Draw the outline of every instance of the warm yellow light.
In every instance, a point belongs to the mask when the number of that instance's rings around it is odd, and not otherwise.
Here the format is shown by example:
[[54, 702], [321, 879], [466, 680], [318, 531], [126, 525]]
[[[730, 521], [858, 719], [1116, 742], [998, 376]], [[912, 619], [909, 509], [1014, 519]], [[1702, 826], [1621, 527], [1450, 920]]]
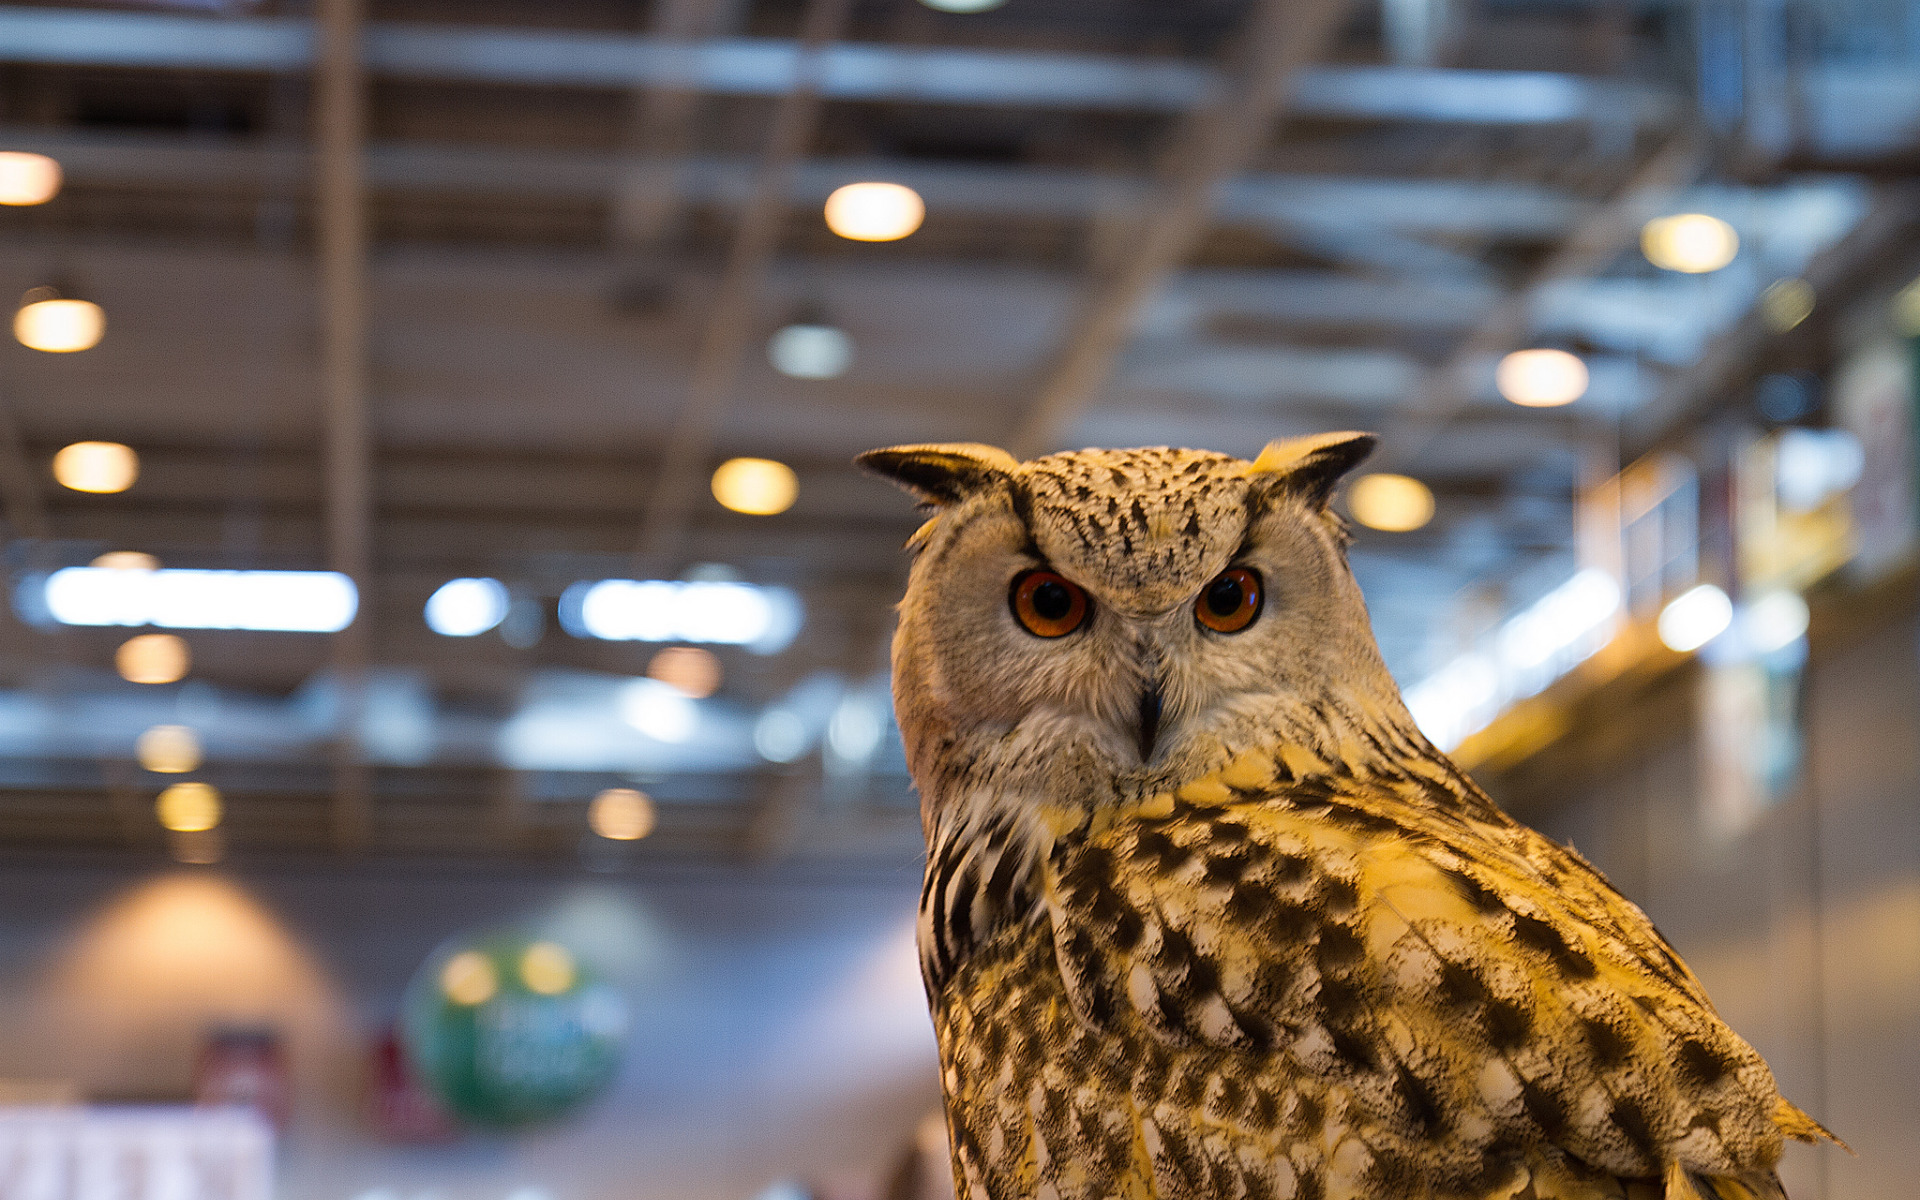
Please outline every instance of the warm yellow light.
[[190, 772], [198, 767], [202, 759], [202, 747], [197, 734], [192, 728], [181, 725], [155, 725], [141, 734], [136, 743], [137, 758], [143, 768], [151, 772], [175, 774]]
[[1706, 214], [1688, 213], [1652, 219], [1642, 228], [1641, 243], [1643, 252], [1649, 261], [1660, 268], [1685, 273], [1707, 273], [1726, 267], [1738, 253], [1739, 239], [1733, 227], [1724, 221]]
[[1368, 527], [1384, 531], [1403, 532], [1420, 528], [1430, 522], [1435, 510], [1435, 500], [1432, 492], [1422, 481], [1402, 475], [1379, 473], [1362, 476], [1354, 482], [1348, 494], [1348, 507], [1355, 519]]
[[577, 974], [573, 956], [564, 947], [552, 942], [543, 941], [532, 944], [524, 951], [519, 964], [521, 979], [528, 989], [541, 995], [559, 995], [573, 986]]
[[904, 238], [919, 228], [925, 216], [925, 206], [920, 196], [910, 188], [898, 184], [881, 182], [863, 182], [841, 186], [828, 197], [824, 211], [826, 221], [831, 231], [844, 238], [863, 241], [889, 241]]
[[116, 650], [115, 664], [120, 675], [129, 682], [145, 684], [164, 684], [176, 682], [185, 676], [190, 668], [191, 657], [187, 643], [175, 634], [143, 634], [129, 639]]
[[443, 994], [454, 1003], [470, 1007], [477, 1006], [492, 998], [498, 988], [497, 974], [490, 958], [482, 952], [469, 950], [454, 955], [444, 966], [440, 976], [440, 983]]
[[150, 554], [134, 551], [111, 551], [99, 555], [88, 564], [94, 568], [118, 570], [158, 570], [161, 565], [160, 560]]
[[42, 204], [52, 199], [58, 192], [62, 182], [62, 169], [57, 161], [45, 155], [16, 151], [0, 153], [0, 205], [27, 206]]
[[1762, 317], [1766, 324], [1776, 332], [1785, 332], [1799, 326], [1813, 312], [1816, 300], [1814, 289], [1804, 279], [1785, 278], [1775, 282], [1763, 291], [1759, 305]]
[[593, 798], [593, 803], [587, 806], [587, 823], [596, 833], [611, 842], [635, 842], [651, 833], [658, 818], [654, 811], [652, 798], [631, 788], [609, 788]]
[[675, 646], [661, 650], [650, 660], [646, 672], [649, 677], [668, 684], [690, 698], [701, 699], [711, 696], [722, 682], [723, 672], [718, 658], [709, 651], [697, 647]]
[[1516, 351], [1502, 358], [1496, 372], [1496, 386], [1503, 397], [1516, 404], [1534, 407], [1548, 407], [1568, 404], [1578, 399], [1586, 392], [1589, 382], [1589, 372], [1583, 361], [1573, 354], [1561, 350], [1544, 348]]
[[23, 306], [15, 313], [14, 326], [15, 337], [28, 348], [53, 353], [69, 353], [87, 350], [98, 344], [104, 334], [105, 322], [104, 311], [96, 304], [84, 300], [55, 298], [34, 301]]
[[726, 460], [713, 474], [711, 484], [713, 495], [724, 506], [734, 511], [756, 515], [770, 515], [784, 512], [795, 502], [798, 489], [797, 477], [791, 468], [782, 463], [768, 459], [743, 457]]
[[156, 815], [162, 827], [177, 833], [197, 833], [213, 829], [220, 824], [222, 817], [222, 804], [219, 791], [204, 782], [184, 781], [170, 786], [161, 792], [156, 802]]
[[53, 475], [61, 485], [73, 490], [99, 494], [119, 493], [130, 488], [137, 479], [140, 467], [138, 456], [130, 447], [114, 442], [85, 441], [69, 444], [56, 453], [52, 462]]

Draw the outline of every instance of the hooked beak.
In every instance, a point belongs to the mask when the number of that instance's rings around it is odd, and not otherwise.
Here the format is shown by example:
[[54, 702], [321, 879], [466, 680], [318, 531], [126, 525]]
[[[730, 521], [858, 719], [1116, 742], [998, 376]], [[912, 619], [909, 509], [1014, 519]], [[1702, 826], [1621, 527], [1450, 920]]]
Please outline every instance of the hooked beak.
[[1140, 760], [1143, 765], [1150, 760], [1157, 741], [1162, 712], [1162, 696], [1157, 682], [1149, 685], [1142, 693], [1139, 701], [1137, 737]]

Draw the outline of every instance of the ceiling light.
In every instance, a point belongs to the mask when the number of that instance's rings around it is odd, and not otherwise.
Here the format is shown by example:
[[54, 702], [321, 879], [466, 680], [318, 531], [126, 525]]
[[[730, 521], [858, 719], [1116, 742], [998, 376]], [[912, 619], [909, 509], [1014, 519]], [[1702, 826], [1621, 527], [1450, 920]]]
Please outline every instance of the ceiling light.
[[590, 827], [599, 837], [619, 841], [629, 841], [644, 838], [654, 830], [657, 820], [655, 805], [645, 793], [629, 788], [609, 788], [598, 793], [590, 803], [588, 817]]
[[805, 754], [811, 743], [808, 727], [798, 714], [786, 708], [777, 707], [766, 710], [756, 721], [753, 732], [754, 748], [768, 761], [779, 763], [793, 762]]
[[1705, 273], [1718, 270], [1731, 263], [1738, 251], [1739, 238], [1732, 226], [1716, 217], [1699, 213], [1688, 213], [1658, 218], [1648, 221], [1642, 230], [1641, 245], [1646, 258], [1657, 267], [1683, 273]]
[[630, 681], [621, 688], [618, 704], [621, 717], [632, 728], [656, 741], [668, 744], [681, 744], [691, 738], [698, 724], [699, 714], [695, 702], [677, 689], [656, 680], [643, 678]]
[[676, 646], [661, 650], [649, 661], [646, 674], [651, 678], [667, 684], [690, 698], [701, 699], [709, 697], [718, 689], [723, 677], [721, 663], [711, 652], [696, 647]]
[[443, 994], [454, 1003], [467, 1007], [475, 1007], [492, 998], [498, 990], [497, 973], [490, 958], [480, 951], [469, 950], [453, 955], [442, 968], [439, 981]]
[[156, 725], [143, 732], [136, 741], [136, 757], [145, 770], [156, 773], [180, 774], [194, 771], [202, 762], [202, 748], [198, 735], [192, 728], [182, 725]]
[[1421, 481], [1402, 475], [1381, 473], [1362, 476], [1352, 485], [1347, 498], [1348, 509], [1360, 524], [1383, 531], [1402, 532], [1419, 529], [1430, 521], [1436, 509], [1433, 492]]
[[572, 584], [560, 596], [560, 621], [571, 635], [614, 641], [678, 642], [743, 645], [757, 653], [775, 653], [787, 646], [802, 625], [803, 615], [799, 598], [788, 589], [727, 581], [605, 580]]
[[37, 289], [27, 294], [14, 319], [14, 331], [18, 341], [29, 348], [50, 353], [69, 353], [87, 350], [98, 344], [104, 334], [105, 316], [100, 306], [89, 301], [60, 297], [50, 289]]
[[1793, 591], [1783, 590], [1768, 593], [1744, 607], [1739, 619], [1741, 636], [1747, 648], [1756, 654], [1770, 654], [1786, 648], [1804, 636], [1810, 624], [1810, 612], [1805, 600]]
[[519, 965], [521, 980], [529, 990], [542, 995], [558, 995], [570, 989], [577, 979], [577, 971], [573, 957], [567, 949], [554, 942], [541, 941], [531, 944], [522, 954]]
[[349, 577], [332, 572], [195, 570], [177, 569], [134, 571], [72, 566], [55, 572], [46, 581], [44, 595], [48, 612], [61, 624], [88, 626], [123, 626], [154, 625], [164, 628], [218, 629], [287, 632], [337, 632], [351, 624], [357, 609], [357, 592]]
[[213, 829], [220, 824], [223, 815], [221, 796], [217, 790], [204, 782], [186, 781], [171, 785], [161, 792], [156, 802], [156, 816], [163, 827], [175, 833], [198, 833]]
[[116, 442], [84, 441], [67, 445], [56, 453], [51, 464], [56, 481], [71, 490], [99, 494], [110, 494], [126, 491], [137, 479], [140, 467], [138, 456], [130, 447]]
[[131, 638], [116, 649], [115, 664], [120, 675], [129, 682], [144, 684], [164, 684], [176, 682], [189, 673], [191, 658], [189, 648], [184, 640], [172, 634], [146, 634]]
[[1775, 282], [1763, 291], [1759, 304], [1762, 317], [1768, 327], [1777, 332], [1785, 332], [1799, 326], [1814, 310], [1816, 297], [1814, 290], [1804, 279], [1786, 278]]
[[1516, 404], [1532, 407], [1548, 407], [1565, 405], [1578, 399], [1587, 391], [1590, 373], [1583, 361], [1575, 355], [1558, 349], [1541, 348], [1517, 351], [1506, 355], [1500, 362], [1496, 371], [1496, 386], [1502, 397]]
[[919, 228], [925, 216], [925, 206], [920, 196], [910, 188], [899, 184], [882, 182], [863, 182], [845, 185], [835, 190], [826, 201], [824, 215], [830, 230], [843, 238], [862, 241], [891, 241], [906, 237]]
[[153, 555], [135, 551], [111, 551], [97, 556], [88, 565], [98, 569], [119, 570], [158, 570], [162, 563]]
[[842, 329], [826, 324], [794, 323], [777, 330], [768, 341], [767, 351], [770, 362], [781, 374], [800, 379], [835, 379], [846, 372], [852, 361], [853, 345], [850, 336]]
[[798, 488], [797, 475], [785, 464], [769, 459], [742, 457], [728, 460], [715, 470], [711, 482], [712, 493], [723, 506], [733, 511], [755, 515], [771, 515], [786, 511], [796, 500]]
[[490, 578], [458, 578], [441, 585], [429, 598], [424, 607], [424, 621], [433, 632], [448, 637], [474, 637], [499, 625], [507, 616], [510, 606], [510, 595], [501, 581]]
[[57, 161], [47, 156], [34, 153], [12, 151], [0, 153], [0, 205], [29, 206], [45, 203], [58, 194], [62, 181], [62, 169]]
[[1670, 649], [1684, 653], [1699, 649], [1726, 630], [1733, 621], [1733, 605], [1724, 591], [1711, 584], [1701, 584], [1680, 595], [1666, 605], [1658, 619], [1657, 627], [1660, 640]]
[[943, 12], [959, 14], [970, 14], [988, 11], [1001, 7], [1008, 0], [921, 0], [927, 7]]

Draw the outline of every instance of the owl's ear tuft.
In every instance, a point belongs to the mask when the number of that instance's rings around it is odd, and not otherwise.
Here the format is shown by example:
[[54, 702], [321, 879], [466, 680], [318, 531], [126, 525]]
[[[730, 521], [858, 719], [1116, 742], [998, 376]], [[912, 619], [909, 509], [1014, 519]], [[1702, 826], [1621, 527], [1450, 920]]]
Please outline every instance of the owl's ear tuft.
[[1378, 437], [1372, 433], [1344, 431], [1277, 440], [1269, 443], [1245, 472], [1251, 479], [1265, 477], [1322, 507], [1326, 505], [1340, 479], [1368, 456], [1377, 444]]
[[955, 504], [982, 489], [1010, 479], [1020, 465], [1008, 452], [993, 446], [970, 443], [953, 443], [898, 446], [865, 452], [854, 460], [859, 466], [910, 491], [924, 503], [942, 506]]

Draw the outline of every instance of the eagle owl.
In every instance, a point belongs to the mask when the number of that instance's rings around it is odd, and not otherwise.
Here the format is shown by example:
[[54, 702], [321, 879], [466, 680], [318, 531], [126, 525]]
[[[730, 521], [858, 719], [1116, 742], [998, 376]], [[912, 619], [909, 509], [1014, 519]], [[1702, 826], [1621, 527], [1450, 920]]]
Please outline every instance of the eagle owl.
[[938, 1038], [957, 1193], [966, 1200], [1246, 1197], [1250, 1200], [1778, 1197], [1781, 1139], [1829, 1136], [1779, 1094], [1765, 1061], [1719, 1019], [1698, 981], [1641, 912], [1577, 854], [1512, 821], [1415, 727], [1379, 654], [1328, 497], [1374, 438], [1343, 432], [1273, 443], [1255, 460], [1167, 448], [1059, 453], [1024, 463], [981, 444], [921, 445], [873, 451], [859, 460], [936, 510], [919, 532], [893, 653], [895, 703], [929, 844], [917, 937]]

